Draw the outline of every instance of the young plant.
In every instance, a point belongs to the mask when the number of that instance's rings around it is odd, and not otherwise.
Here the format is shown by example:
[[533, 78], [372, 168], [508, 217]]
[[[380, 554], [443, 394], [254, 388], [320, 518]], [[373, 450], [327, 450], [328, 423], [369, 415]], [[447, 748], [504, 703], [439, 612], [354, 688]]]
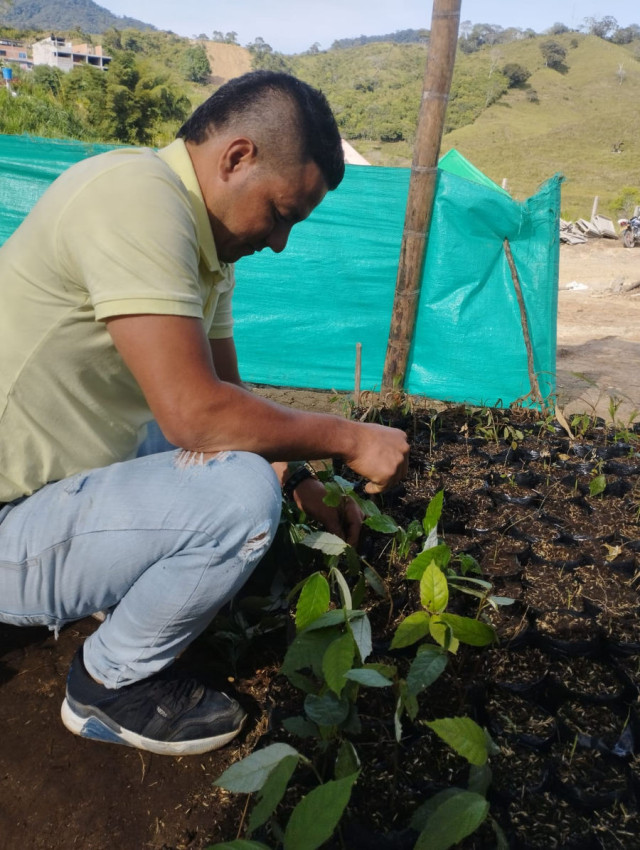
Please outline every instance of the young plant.
[[350, 799], [352, 788], [359, 775], [358, 762], [348, 752], [336, 760], [334, 779], [325, 782], [317, 775], [318, 785], [304, 796], [293, 809], [283, 830], [274, 813], [283, 798], [295, 770], [301, 763], [316, 772], [312, 763], [294, 748], [284, 743], [275, 743], [253, 753], [230, 767], [219, 777], [215, 784], [229, 791], [249, 794], [258, 792], [258, 799], [250, 814], [247, 829], [248, 838], [211, 845], [219, 850], [271, 850], [267, 844], [249, 839], [253, 833], [269, 821], [272, 834], [276, 836], [277, 846], [289, 850], [316, 850], [329, 839], [336, 829]]

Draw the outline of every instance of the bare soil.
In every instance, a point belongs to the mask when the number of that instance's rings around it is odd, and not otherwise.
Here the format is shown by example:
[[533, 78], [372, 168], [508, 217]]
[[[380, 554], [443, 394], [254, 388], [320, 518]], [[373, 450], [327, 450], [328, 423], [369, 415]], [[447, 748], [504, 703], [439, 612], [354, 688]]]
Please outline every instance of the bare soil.
[[635, 411], [640, 411], [640, 269], [640, 248], [624, 249], [620, 240], [596, 239], [577, 245], [562, 245], [560, 253], [557, 369], [558, 402], [565, 413], [594, 412], [605, 418], [610, 418], [611, 399], [621, 401], [615, 418], [628, 420]]
[[218, 42], [206, 41], [204, 45], [211, 68], [211, 74], [209, 82], [217, 87], [230, 79], [251, 71], [251, 56], [248, 50], [239, 45], [227, 44]]
[[[494, 412], [498, 439], [492, 438], [488, 413], [433, 409], [426, 400], [402, 421], [412, 443], [411, 474], [405, 485], [387, 497], [380, 506], [403, 524], [422, 516], [429, 498], [444, 487], [443, 535], [454, 551], [472, 553], [501, 594], [518, 600], [493, 619], [502, 641], [494, 650], [462, 652], [422, 706], [420, 718], [468, 712], [490, 729], [501, 750], [493, 762], [492, 813], [505, 831], [511, 848], [595, 848], [633, 850], [638, 847], [638, 699], [640, 652], [637, 627], [640, 544], [640, 457], [635, 437], [591, 420], [573, 442], [559, 426], [549, 430], [518, 412]], [[99, 624], [89, 618], [63, 630], [57, 641], [46, 629], [20, 629], [0, 625], [0, 722], [4, 731], [0, 757], [0, 846], [25, 850], [198, 850], [242, 833], [244, 800], [213, 787], [213, 781], [233, 761], [256, 747], [283, 738], [281, 718], [295, 711], [300, 698], [277, 674], [287, 643], [286, 629], [245, 647], [231, 662], [211, 633], [196, 642], [182, 663], [227, 679], [251, 714], [241, 740], [218, 753], [188, 758], [167, 758], [75, 738], [62, 727], [59, 716], [68, 665], [77, 647]], [[618, 413], [640, 406], [640, 300], [632, 285], [640, 279], [640, 252], [602, 241], [561, 248], [558, 378], [566, 410], [608, 415], [610, 394], [624, 399]], [[394, 708], [369, 690], [362, 705], [363, 733], [357, 744], [365, 766], [349, 814], [344, 843], [349, 849], [412, 848], [416, 838], [406, 827], [412, 810], [434, 791], [464, 779], [464, 764], [420, 726], [408, 727], [401, 750], [395, 749], [390, 721]], [[392, 623], [416, 608], [414, 588], [403, 579], [404, 565], [390, 563], [384, 539], [374, 534], [362, 541], [367, 555], [387, 582], [395, 607], [369, 600], [381, 659], [386, 658]], [[258, 388], [259, 392], [287, 404], [341, 412], [329, 394]], [[464, 848], [488, 848], [496, 845], [490, 829], [464, 844]], [[501, 436], [506, 426], [523, 431], [516, 451]], [[597, 474], [605, 475], [607, 490], [592, 496], [588, 486]], [[574, 282], [587, 284], [588, 290], [566, 288]], [[296, 561], [285, 559], [290, 574]]]

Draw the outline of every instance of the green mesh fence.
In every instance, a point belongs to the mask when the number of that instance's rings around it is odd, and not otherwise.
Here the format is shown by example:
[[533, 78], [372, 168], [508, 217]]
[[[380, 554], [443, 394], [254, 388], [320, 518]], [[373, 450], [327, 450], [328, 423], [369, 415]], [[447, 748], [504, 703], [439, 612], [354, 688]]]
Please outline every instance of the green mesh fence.
[[[555, 367], [560, 191], [561, 177], [555, 176], [527, 201], [518, 203], [459, 154], [453, 151], [441, 159], [416, 327], [405, 386], [408, 392], [445, 400], [483, 404], [507, 404], [528, 396], [531, 390], [520, 313], [503, 243], [508, 238], [522, 287], [533, 350], [534, 366], [544, 394], [555, 392]], [[409, 181], [409, 170], [348, 165], [344, 182], [305, 221], [294, 228], [287, 249], [282, 255], [262, 254], [238, 262], [235, 302], [236, 340], [243, 379], [268, 385], [344, 390], [353, 390], [356, 343], [362, 343], [362, 390], [380, 388], [390, 322]], [[73, 162], [106, 150], [111, 146], [0, 135], [0, 243], [7, 239], [52, 180]]]

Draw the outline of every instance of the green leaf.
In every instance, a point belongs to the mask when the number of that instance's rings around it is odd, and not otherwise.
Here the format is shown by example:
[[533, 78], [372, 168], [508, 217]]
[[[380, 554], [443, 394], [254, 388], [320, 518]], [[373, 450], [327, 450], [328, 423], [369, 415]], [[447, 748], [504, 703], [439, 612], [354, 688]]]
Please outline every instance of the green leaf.
[[414, 850], [447, 850], [457, 844], [477, 829], [486, 818], [489, 811], [489, 803], [481, 796], [472, 792], [460, 790], [454, 795], [442, 802], [428, 820], [415, 845]]
[[353, 590], [352, 603], [354, 608], [359, 608], [363, 604], [366, 593], [366, 580], [363, 574], [360, 575]]
[[317, 531], [310, 533], [303, 538], [301, 542], [310, 548], [319, 550], [328, 555], [339, 555], [343, 553], [348, 544], [338, 536], [325, 531]]
[[260, 842], [242, 839], [237, 839], [229, 842], [218, 843], [214, 845], [210, 845], [206, 850], [271, 850], [268, 846]]
[[484, 730], [469, 717], [452, 717], [439, 719], [432, 721], [425, 721], [426, 725], [430, 728], [460, 755], [467, 759], [471, 764], [482, 765], [486, 762], [488, 756], [486, 739]]
[[259, 799], [251, 813], [248, 826], [248, 835], [253, 832], [266, 822], [273, 813], [282, 799], [287, 788], [290, 779], [298, 763], [298, 758], [293, 756], [286, 756], [272, 770], [259, 793]]
[[328, 646], [341, 632], [339, 628], [335, 626], [331, 628], [314, 630], [310, 629], [296, 636], [288, 648], [285, 657], [281, 670], [283, 674], [289, 677], [293, 672], [307, 668], [311, 669], [318, 677], [322, 677], [322, 659]]
[[373, 501], [362, 499], [357, 499], [358, 503], [364, 513], [367, 517], [373, 516], [377, 516], [381, 514], [381, 512], [377, 505]]
[[282, 725], [287, 731], [301, 738], [317, 737], [319, 733], [317, 725], [310, 721], [300, 716], [293, 716], [283, 720]]
[[479, 574], [482, 572], [481, 568], [477, 560], [467, 553], [461, 553], [458, 557], [463, 575], [472, 572]]
[[328, 611], [316, 619], [306, 628], [306, 632], [327, 628], [365, 617], [365, 612], [361, 610], [334, 609]]
[[352, 743], [345, 739], [341, 744], [337, 754], [334, 773], [336, 779], [342, 779], [351, 776], [359, 770], [360, 766], [360, 760]]
[[304, 709], [308, 717], [314, 722], [321, 726], [336, 726], [343, 722], [349, 714], [349, 701], [344, 698], [338, 698], [333, 692], [329, 691], [320, 696], [313, 694], [309, 694], [305, 697], [304, 704]]
[[353, 483], [349, 481], [343, 477], [339, 475], [333, 475], [333, 481], [339, 486], [343, 493], [351, 493], [353, 490]]
[[409, 693], [416, 696], [425, 688], [430, 686], [441, 674], [446, 668], [448, 661], [447, 653], [438, 647], [424, 646], [412, 661], [406, 681]]
[[596, 476], [590, 481], [589, 486], [589, 491], [591, 496], [596, 496], [604, 492], [607, 484], [605, 475], [600, 475]]
[[458, 639], [454, 637], [449, 625], [445, 623], [438, 617], [432, 617], [429, 623], [430, 634], [436, 642], [446, 650], [454, 654], [458, 653], [459, 643]]
[[481, 579], [468, 576], [460, 576], [456, 575], [451, 577], [451, 583], [458, 582], [465, 582], [474, 584], [484, 588], [490, 590], [492, 586], [491, 582], [484, 579]]
[[329, 645], [325, 652], [322, 662], [322, 670], [327, 686], [339, 697], [345, 685], [345, 674], [351, 669], [356, 651], [355, 642], [351, 634], [347, 632]]
[[442, 569], [446, 568], [451, 558], [451, 552], [450, 547], [445, 544], [440, 544], [424, 551], [419, 554], [412, 560], [407, 569], [406, 578], [420, 580], [430, 563], [434, 562]]
[[293, 810], [286, 828], [284, 839], [284, 850], [316, 850], [331, 837], [349, 801], [352, 787], [358, 776], [358, 772], [350, 776], [336, 780], [331, 780], [308, 793]]
[[444, 613], [440, 615], [439, 619], [449, 625], [455, 638], [463, 643], [475, 646], [484, 646], [493, 643], [496, 639], [496, 634], [493, 627], [481, 621], [452, 614]]
[[369, 668], [364, 667], [350, 670], [345, 674], [347, 679], [354, 681], [366, 687], [386, 687], [390, 686], [394, 683], [376, 670]]
[[428, 535], [431, 530], [437, 527], [437, 525], [442, 513], [444, 491], [441, 490], [430, 500], [422, 523], [425, 533]]
[[487, 600], [492, 606], [495, 610], [498, 610], [499, 606], [508, 606], [514, 604], [516, 600], [514, 598], [491, 595], [487, 597]]
[[431, 613], [439, 613], [445, 610], [447, 605], [449, 596], [447, 580], [442, 571], [434, 562], [431, 562], [425, 571], [420, 582], [420, 599], [423, 606]]
[[366, 566], [364, 569], [364, 577], [368, 585], [373, 589], [376, 594], [382, 598], [389, 596], [384, 583], [384, 582], [377, 572], [370, 566]]
[[383, 514], [380, 514], [375, 516], [371, 516], [364, 520], [364, 524], [375, 531], [386, 534], [395, 534], [399, 529], [399, 527], [391, 517]]
[[430, 615], [423, 611], [417, 611], [407, 616], [398, 626], [391, 643], [391, 649], [399, 649], [413, 644], [427, 636], [429, 633], [429, 625]]
[[451, 786], [437, 793], [436, 793], [417, 808], [411, 817], [410, 824], [411, 828], [419, 832], [423, 831], [429, 819], [444, 802], [460, 793], [463, 789], [455, 786]]
[[403, 708], [411, 719], [413, 721], [417, 716], [419, 708], [416, 696], [410, 692], [407, 686], [406, 681], [400, 680], [400, 696], [402, 708]]
[[335, 566], [331, 570], [331, 576], [333, 576], [337, 582], [339, 587], [342, 601], [342, 607], [348, 609], [352, 609], [353, 607], [351, 593], [347, 583], [342, 573]]
[[327, 580], [321, 573], [317, 572], [310, 575], [303, 587], [297, 604], [295, 620], [297, 630], [301, 631], [328, 610], [330, 601], [330, 589]]
[[349, 620], [349, 627], [357, 646], [361, 662], [365, 662], [366, 658], [372, 653], [372, 637], [370, 620], [363, 611], [363, 616], [358, 619]]
[[292, 756], [298, 759], [301, 755], [292, 747], [283, 743], [275, 743], [252, 753], [240, 761], [233, 764], [216, 780], [214, 784], [229, 791], [244, 793], [251, 793], [261, 789], [274, 767], [287, 757]]
[[492, 780], [492, 771], [487, 761], [484, 765], [471, 765], [469, 773], [468, 790], [486, 797], [489, 788]]
[[329, 481], [325, 483], [326, 494], [323, 499], [323, 503], [331, 507], [338, 507], [341, 503], [344, 493], [342, 488], [336, 481]]

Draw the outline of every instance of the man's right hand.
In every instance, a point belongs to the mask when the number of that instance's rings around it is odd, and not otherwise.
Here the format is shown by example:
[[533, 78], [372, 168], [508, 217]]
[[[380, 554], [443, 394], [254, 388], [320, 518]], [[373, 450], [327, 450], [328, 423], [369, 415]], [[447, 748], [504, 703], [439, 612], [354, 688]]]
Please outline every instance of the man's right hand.
[[408, 473], [409, 446], [405, 432], [398, 429], [370, 423], [354, 423], [359, 429], [356, 435], [356, 444], [351, 454], [343, 458], [345, 462], [353, 471], [369, 480], [365, 487], [365, 491], [370, 494], [380, 493], [399, 482]]

